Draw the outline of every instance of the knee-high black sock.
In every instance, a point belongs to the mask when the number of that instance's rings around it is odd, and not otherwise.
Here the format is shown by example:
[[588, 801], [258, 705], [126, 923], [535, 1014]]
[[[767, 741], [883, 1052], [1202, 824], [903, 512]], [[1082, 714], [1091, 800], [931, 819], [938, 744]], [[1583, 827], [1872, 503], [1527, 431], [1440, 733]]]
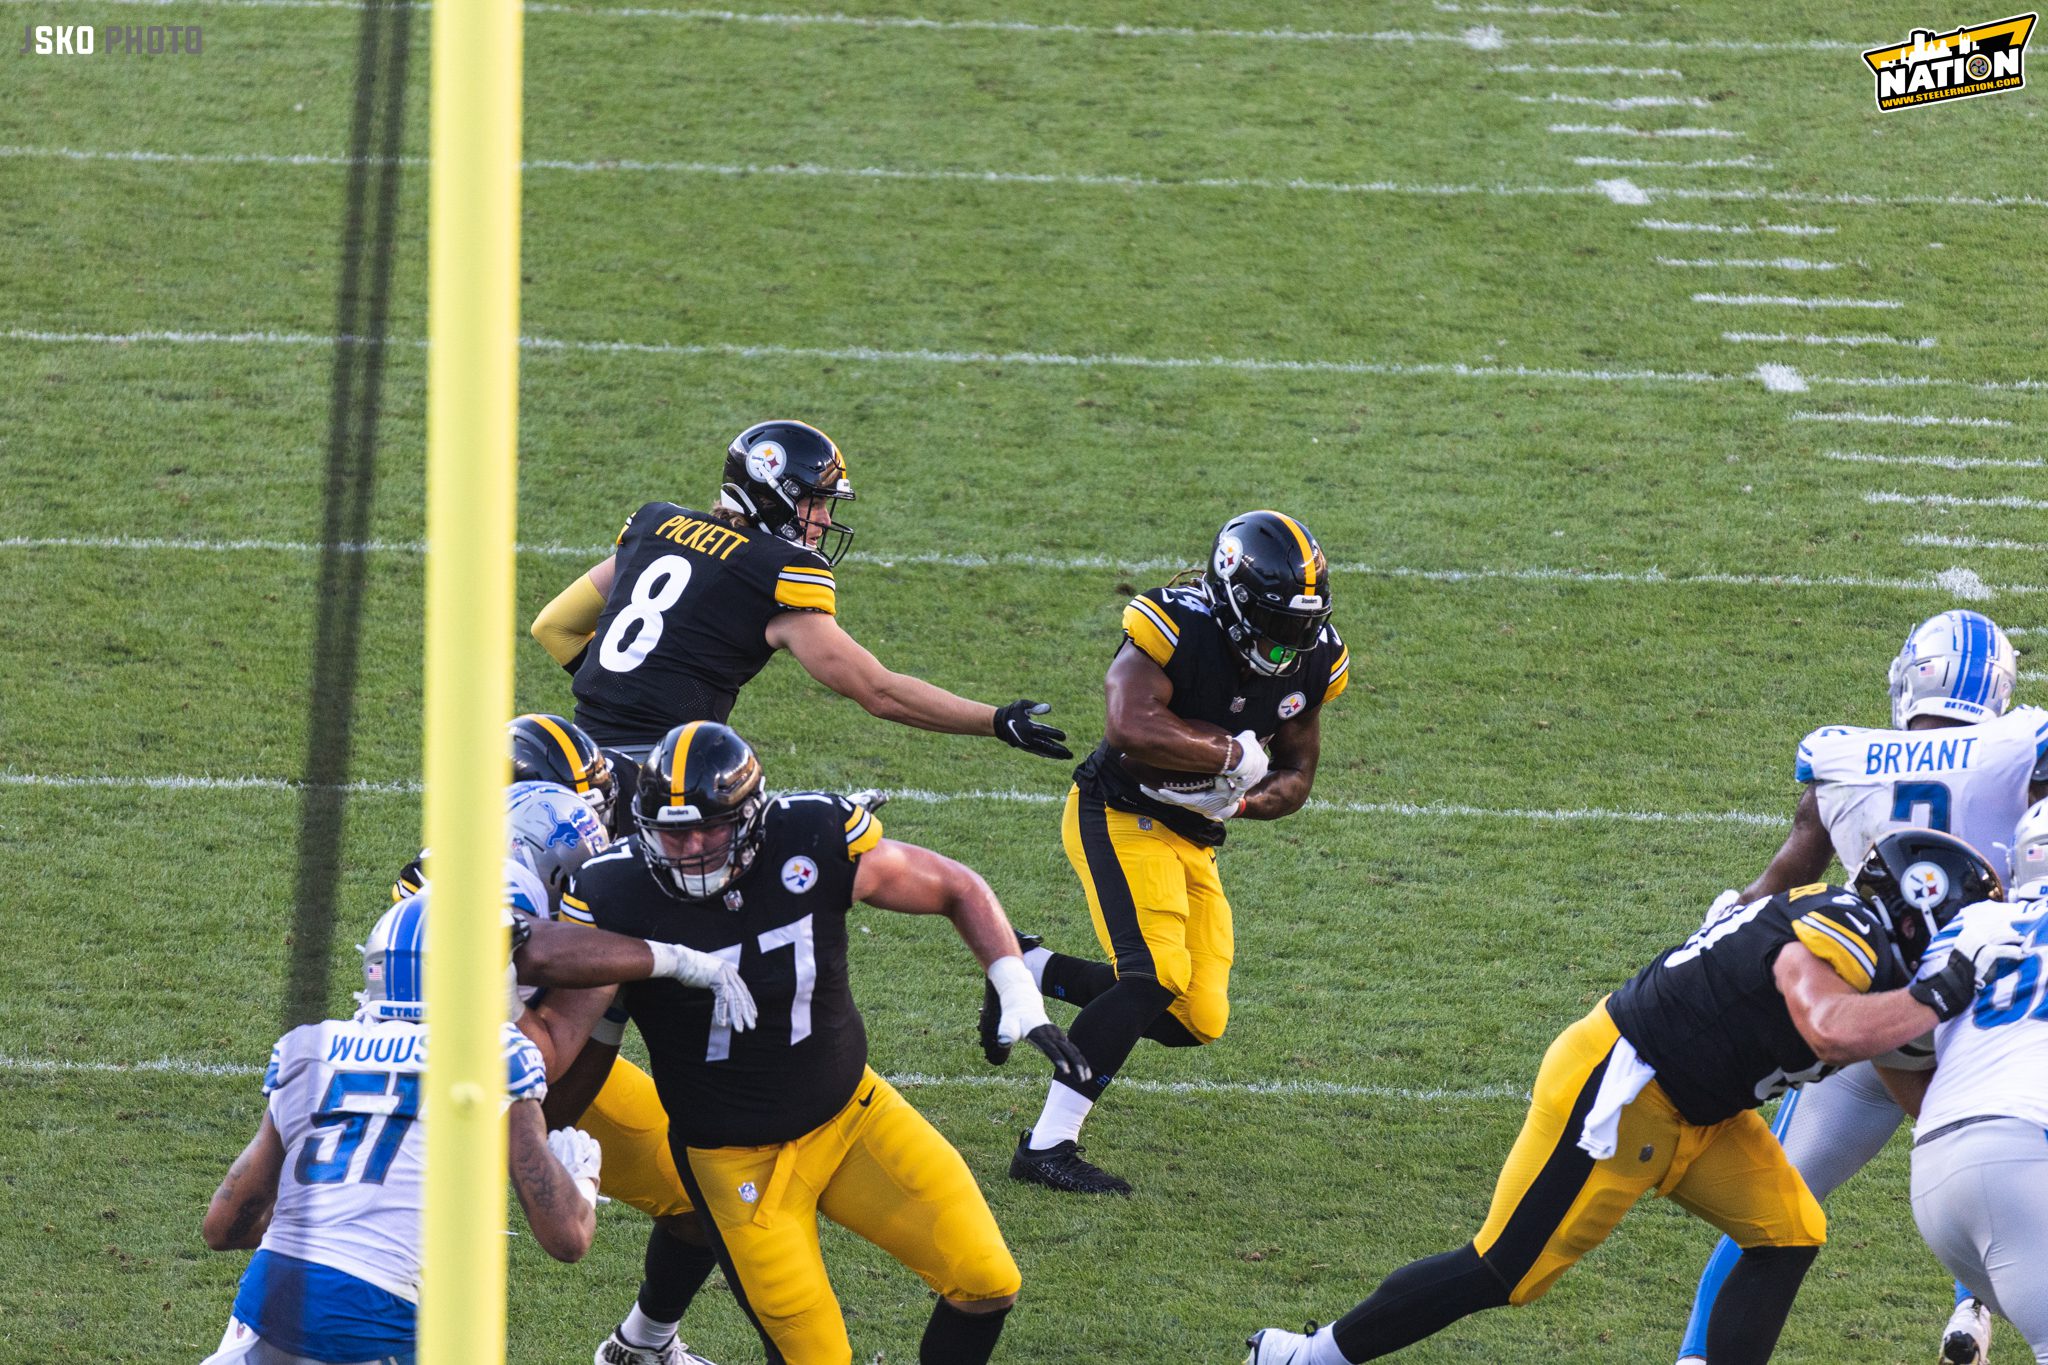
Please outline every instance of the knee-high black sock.
[[1008, 1307], [984, 1313], [969, 1313], [956, 1308], [941, 1297], [936, 1303], [920, 1344], [919, 1365], [985, 1365], [993, 1352], [1009, 1311]]
[[638, 1296], [638, 1305], [645, 1316], [658, 1322], [679, 1322], [715, 1264], [715, 1255], [708, 1243], [694, 1243], [675, 1236], [657, 1222], [650, 1231], [644, 1259], [644, 1277]]
[[1802, 1279], [1817, 1256], [1819, 1247], [1747, 1247], [1722, 1286], [1708, 1325], [1707, 1356], [1712, 1365], [1760, 1365], [1768, 1360], [1786, 1321]]
[[1050, 954], [1042, 972], [1041, 993], [1048, 997], [1061, 1000], [1084, 1008], [1116, 983], [1115, 971], [1109, 964], [1054, 952]]
[[1091, 1080], [1077, 1084], [1061, 1081], [1093, 1101], [1099, 1098], [1147, 1028], [1173, 1003], [1173, 993], [1151, 978], [1131, 976], [1119, 980], [1080, 1012], [1066, 1032], [1088, 1061], [1094, 1074]]
[[1389, 1275], [1377, 1290], [1332, 1327], [1336, 1345], [1348, 1361], [1360, 1362], [1378, 1358], [1430, 1336], [1463, 1317], [1485, 1309], [1506, 1306], [1510, 1289], [1469, 1243], [1459, 1249], [1413, 1262]]

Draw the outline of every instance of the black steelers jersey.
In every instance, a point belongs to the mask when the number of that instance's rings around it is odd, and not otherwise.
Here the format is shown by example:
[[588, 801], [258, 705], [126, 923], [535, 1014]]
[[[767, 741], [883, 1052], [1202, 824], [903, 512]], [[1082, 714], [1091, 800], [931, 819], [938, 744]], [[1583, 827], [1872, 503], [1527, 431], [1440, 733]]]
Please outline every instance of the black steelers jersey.
[[726, 722], [740, 688], [756, 675], [775, 652], [764, 637], [768, 621], [780, 611], [836, 612], [836, 585], [831, 569], [817, 553], [749, 526], [738, 529], [671, 502], [646, 503], [627, 520], [615, 543], [615, 581], [574, 681], [575, 721], [602, 745], [652, 745], [675, 726], [695, 720]]
[[[1333, 626], [1325, 626], [1315, 645], [1300, 655], [1293, 671], [1281, 676], [1265, 676], [1248, 669], [1216, 619], [1204, 593], [1197, 586], [1154, 588], [1132, 599], [1123, 612], [1123, 647], [1140, 649], [1165, 671], [1173, 687], [1168, 709], [1180, 719], [1212, 723], [1233, 735], [1250, 728], [1266, 743], [1283, 723], [1341, 695], [1348, 683], [1349, 654]], [[1224, 826], [1191, 810], [1152, 801], [1139, 788], [1159, 781], [1200, 781], [1214, 773], [1184, 774], [1133, 771], [1122, 754], [1104, 741], [1075, 771], [1081, 791], [1119, 810], [1149, 815], [1194, 843], [1215, 847], [1224, 841]]]
[[657, 886], [633, 839], [585, 863], [562, 901], [562, 916], [632, 936], [681, 944], [736, 963], [760, 1011], [756, 1027], [739, 1034], [712, 1025], [713, 994], [666, 979], [626, 984], [618, 997], [644, 1038], [673, 1143], [700, 1148], [767, 1145], [790, 1141], [820, 1126], [846, 1105], [864, 1072], [868, 1043], [848, 980], [847, 925], [858, 858], [882, 839], [881, 825], [868, 811], [835, 794], [789, 793], [769, 800], [761, 845], [750, 868], [719, 897], [695, 902], [680, 901]]
[[1701, 1125], [1719, 1123], [1797, 1085], [1821, 1078], [1835, 1068], [1820, 1062], [1794, 1024], [1774, 977], [1774, 961], [1787, 943], [1803, 943], [1859, 992], [1896, 989], [1908, 983], [1881, 921], [1853, 892], [1829, 884], [1811, 884], [1734, 909], [1662, 955], [1611, 996], [1606, 1006], [1620, 1032], [1656, 1071], [1656, 1079], [1686, 1121]]

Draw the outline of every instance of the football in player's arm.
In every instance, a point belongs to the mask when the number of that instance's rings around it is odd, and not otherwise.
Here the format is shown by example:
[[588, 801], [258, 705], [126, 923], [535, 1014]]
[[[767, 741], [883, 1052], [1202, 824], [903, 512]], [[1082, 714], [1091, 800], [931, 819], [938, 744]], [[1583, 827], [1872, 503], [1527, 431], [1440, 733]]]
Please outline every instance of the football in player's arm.
[[1072, 758], [1061, 731], [1036, 720], [1048, 706], [1023, 698], [998, 707], [964, 698], [911, 675], [890, 671], [838, 624], [834, 566], [854, 534], [834, 520], [833, 507], [854, 497], [842, 452], [822, 431], [797, 421], [758, 422], [735, 438], [727, 452], [719, 505], [707, 513], [666, 502], [648, 503], [628, 518], [611, 554], [565, 588], [532, 622], [531, 633], [574, 678], [578, 722], [598, 740], [636, 759], [672, 726], [694, 720], [726, 721], [738, 692], [778, 650], [787, 650], [814, 679], [882, 719], [941, 733], [988, 736], [1044, 758]]
[[928, 850], [886, 839], [872, 812], [828, 792], [766, 793], [759, 760], [743, 739], [723, 725], [701, 721], [672, 730], [649, 754], [633, 806], [637, 837], [586, 863], [563, 906], [606, 929], [690, 949], [735, 966], [758, 1007], [758, 1023], [742, 1034], [721, 1021], [711, 996], [666, 980], [624, 985], [620, 999], [645, 1041], [678, 1172], [717, 1240], [726, 1277], [775, 1358], [797, 1365], [844, 1364], [852, 1351], [815, 1235], [819, 1213], [886, 1249], [939, 1295], [919, 1350], [926, 1365], [980, 1365], [994, 1348], [1021, 1279], [978, 1185], [955, 1149], [867, 1063], [866, 1034], [849, 983], [847, 914], [856, 900], [901, 913], [945, 916], [982, 964], [1002, 997], [1004, 1036], [1036, 1045], [1063, 1071], [1086, 1066], [1045, 1010], [1016, 952], [1016, 937], [987, 883], [965, 866]]
[[1653, 1188], [1737, 1236], [1745, 1252], [1722, 1289], [1707, 1331], [1707, 1358], [1717, 1365], [1758, 1365], [1769, 1358], [1801, 1280], [1825, 1239], [1825, 1215], [1755, 1110], [1759, 1103], [1852, 1061], [1882, 1054], [1968, 1008], [1978, 985], [2019, 949], [2007, 934], [1964, 928], [1944, 970], [1906, 985], [1933, 937], [1970, 903], [2003, 896], [1999, 876], [1973, 849], [1945, 833], [1911, 829], [1881, 839], [1857, 872], [1855, 890], [1818, 883], [1755, 901], [1712, 922], [1653, 962], [1553, 1041], [1537, 1074], [1529, 1116], [1501, 1173], [1485, 1223], [1471, 1243], [1398, 1269], [1345, 1317], [1309, 1336], [1268, 1328], [1252, 1336], [1250, 1365], [1348, 1365], [1396, 1352], [1477, 1311], [1532, 1302], [1613, 1230], [1634, 1200]]
[[[1065, 1192], [1129, 1194], [1130, 1184], [1079, 1155], [1079, 1128], [1142, 1037], [1171, 1047], [1207, 1045], [1224, 1034], [1235, 927], [1216, 864], [1228, 821], [1281, 819], [1300, 809], [1312, 788], [1319, 756], [1321, 709], [1348, 686], [1349, 654], [1332, 626], [1328, 564], [1315, 538], [1294, 518], [1262, 509], [1229, 520], [1214, 539], [1209, 568], [1197, 582], [1148, 591], [1131, 600], [1122, 615], [1123, 634], [1107, 672], [1105, 739], [1079, 768], [1062, 817], [1063, 845], [1083, 888], [1093, 925], [1109, 963], [1053, 953], [1031, 941], [1024, 957], [1047, 995], [1083, 1007], [1070, 1032], [1092, 1067], [1093, 1079], [1056, 1078], [1035, 1124], [1021, 1135], [1011, 1163], [1011, 1176]], [[991, 1032], [998, 1017], [994, 993], [987, 992], [981, 1022], [984, 1056], [999, 1065], [1008, 1054]]]

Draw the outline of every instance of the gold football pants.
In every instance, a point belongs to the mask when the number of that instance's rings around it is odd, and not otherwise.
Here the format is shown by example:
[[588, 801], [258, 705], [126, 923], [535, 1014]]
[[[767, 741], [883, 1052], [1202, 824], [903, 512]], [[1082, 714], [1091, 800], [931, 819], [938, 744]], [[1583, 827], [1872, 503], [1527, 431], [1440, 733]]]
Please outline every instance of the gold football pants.
[[1473, 1245], [1510, 1287], [1510, 1304], [1522, 1305], [1541, 1297], [1564, 1271], [1609, 1235], [1640, 1196], [1653, 1189], [1729, 1234], [1742, 1247], [1823, 1245], [1825, 1216], [1763, 1120], [1753, 1109], [1708, 1127], [1686, 1123], [1654, 1079], [1621, 1113], [1616, 1155], [1595, 1162], [1576, 1145], [1619, 1033], [1603, 1001], [1551, 1043], [1539, 1070], [1527, 1119], [1499, 1176], [1490, 1211]]
[[1196, 845], [1150, 817], [1116, 810], [1071, 788], [1061, 824], [1065, 851], [1082, 883], [1095, 930], [1118, 975], [1150, 976], [1176, 996], [1169, 1013], [1203, 1043], [1213, 1042], [1224, 1033], [1229, 1015], [1228, 983], [1235, 951], [1231, 909], [1218, 875], [1216, 850]]
[[669, 1122], [650, 1075], [623, 1057], [617, 1057], [606, 1082], [576, 1124], [598, 1141], [601, 1150], [600, 1193], [656, 1217], [690, 1214], [693, 1207], [679, 1175], [669, 1141]]
[[975, 1179], [958, 1153], [916, 1109], [870, 1068], [846, 1106], [834, 1118], [793, 1142], [765, 1147], [687, 1148], [690, 1177], [723, 1245], [721, 1260], [746, 1311], [790, 1365], [848, 1365], [853, 1349], [821, 1255], [819, 1213], [887, 1251], [943, 1297], [963, 1303], [1005, 1298], [1019, 1292], [1021, 1276]]

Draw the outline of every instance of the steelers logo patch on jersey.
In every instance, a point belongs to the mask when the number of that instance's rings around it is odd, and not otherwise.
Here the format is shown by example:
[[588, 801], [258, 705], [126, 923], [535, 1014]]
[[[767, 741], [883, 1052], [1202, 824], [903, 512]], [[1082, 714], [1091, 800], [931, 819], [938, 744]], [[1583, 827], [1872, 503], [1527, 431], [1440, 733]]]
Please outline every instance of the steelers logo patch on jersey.
[[785, 888], [791, 892], [800, 894], [808, 891], [818, 882], [818, 867], [810, 858], [799, 855], [787, 859], [781, 870], [781, 880]]
[[1306, 706], [1306, 695], [1298, 690], [1287, 695], [1278, 705], [1277, 712], [1282, 720], [1290, 719], [1302, 712]]
[[1945, 870], [1932, 862], [1920, 861], [1908, 867], [1902, 879], [1902, 890], [1907, 899], [1916, 908], [1926, 912], [1943, 902], [1949, 895], [1949, 879]]
[[779, 480], [787, 466], [788, 458], [784, 449], [778, 442], [764, 441], [759, 443], [747, 452], [746, 461], [748, 472], [755, 479], [765, 483], [773, 483]]

